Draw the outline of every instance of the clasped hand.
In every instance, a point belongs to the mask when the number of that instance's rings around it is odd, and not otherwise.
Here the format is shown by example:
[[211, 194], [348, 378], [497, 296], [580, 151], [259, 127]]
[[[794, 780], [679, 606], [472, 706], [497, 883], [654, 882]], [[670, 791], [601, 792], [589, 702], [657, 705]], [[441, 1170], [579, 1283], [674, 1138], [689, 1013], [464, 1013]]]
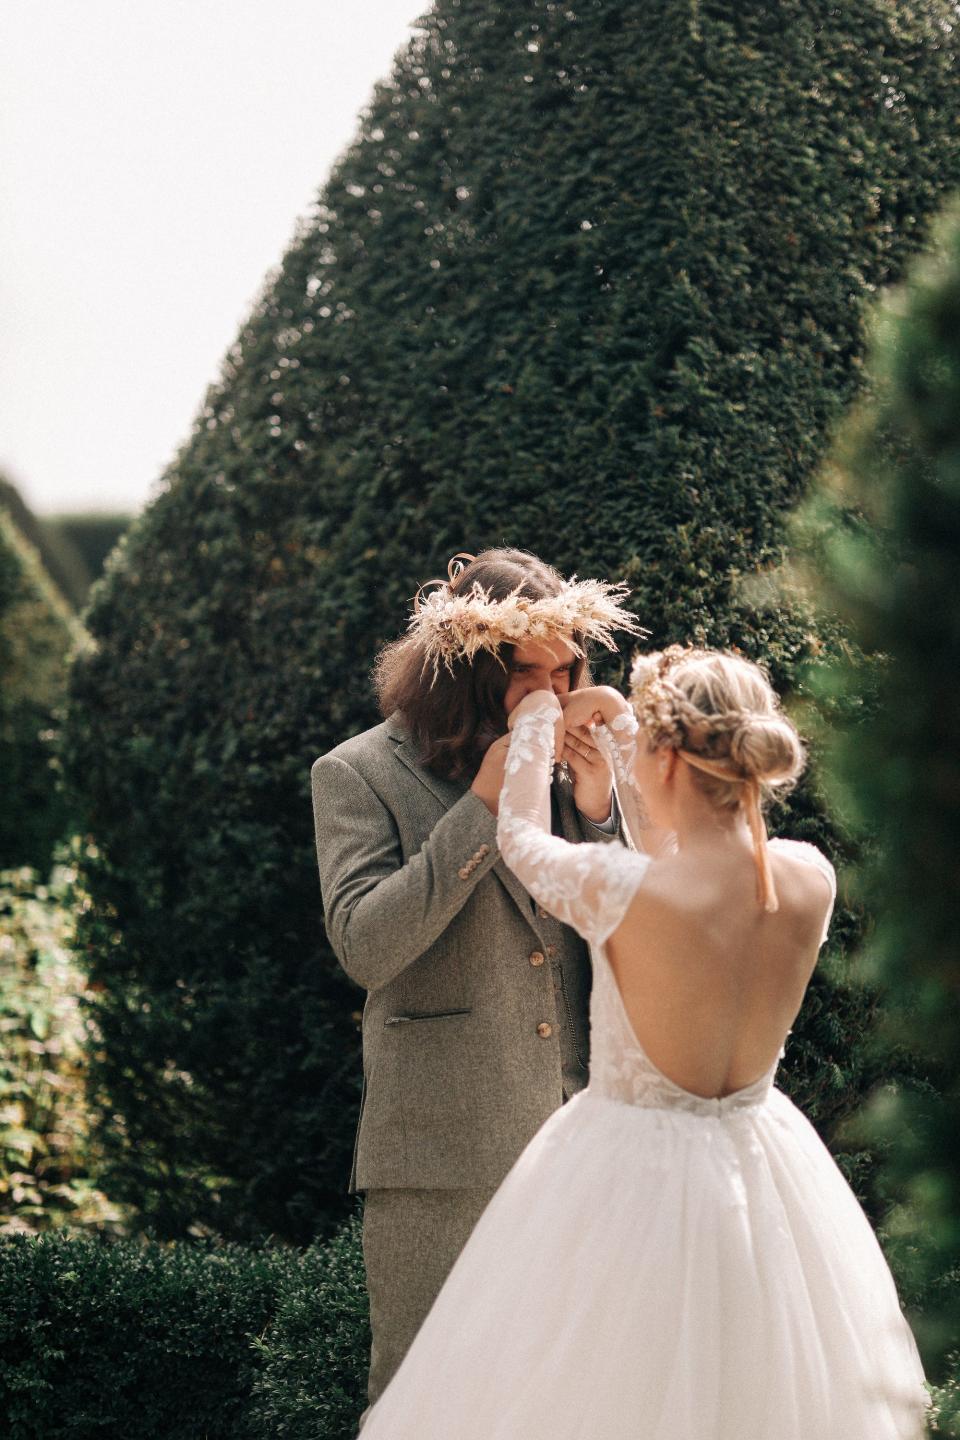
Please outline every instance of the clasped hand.
[[523, 714], [554, 709], [556, 716], [556, 759], [566, 764], [573, 780], [574, 801], [581, 814], [595, 823], [605, 822], [611, 814], [612, 776], [607, 758], [596, 743], [594, 727], [605, 718], [598, 704], [598, 690], [591, 688], [557, 696], [553, 691], [535, 691], [525, 696], [508, 717], [508, 730]]

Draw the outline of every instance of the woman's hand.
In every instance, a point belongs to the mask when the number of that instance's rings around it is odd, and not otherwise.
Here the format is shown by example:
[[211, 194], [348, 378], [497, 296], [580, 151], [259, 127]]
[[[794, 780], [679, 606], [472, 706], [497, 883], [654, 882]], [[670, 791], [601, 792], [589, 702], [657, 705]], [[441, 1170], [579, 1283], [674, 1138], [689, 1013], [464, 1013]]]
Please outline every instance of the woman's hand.
[[565, 728], [564, 718], [557, 695], [551, 690], [536, 690], [528, 693], [510, 712], [507, 719], [508, 731], [513, 729], [516, 722], [526, 716], [534, 714], [553, 715], [555, 728], [555, 749], [554, 758], [557, 763], [563, 758], [563, 751]]
[[537, 713], [541, 711], [555, 710], [557, 716], [561, 716], [560, 700], [553, 690], [543, 689], [537, 689], [529, 692], [516, 704], [507, 717], [507, 724], [508, 730], [512, 729], [517, 720], [528, 714]]
[[574, 727], [591, 726], [598, 723], [608, 723], [618, 715], [629, 710], [629, 705], [625, 698], [611, 686], [593, 686], [572, 691], [558, 697], [564, 712], [564, 717], [568, 728]]

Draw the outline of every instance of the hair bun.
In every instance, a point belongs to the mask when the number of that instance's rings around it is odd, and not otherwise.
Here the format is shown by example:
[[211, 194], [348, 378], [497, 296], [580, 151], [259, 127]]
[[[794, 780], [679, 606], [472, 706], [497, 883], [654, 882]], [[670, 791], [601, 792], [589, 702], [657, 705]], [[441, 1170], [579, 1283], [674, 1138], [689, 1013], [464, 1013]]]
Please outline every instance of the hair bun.
[[730, 734], [730, 757], [744, 774], [766, 782], [793, 780], [802, 770], [805, 756], [800, 739], [792, 724], [781, 714], [749, 713]]

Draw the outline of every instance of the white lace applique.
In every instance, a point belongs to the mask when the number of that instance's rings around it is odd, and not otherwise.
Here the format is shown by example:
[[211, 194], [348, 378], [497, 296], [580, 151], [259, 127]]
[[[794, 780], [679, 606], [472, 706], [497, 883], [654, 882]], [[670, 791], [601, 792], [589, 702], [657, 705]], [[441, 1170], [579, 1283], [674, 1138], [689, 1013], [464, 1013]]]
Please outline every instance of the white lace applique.
[[633, 772], [639, 733], [638, 723], [633, 712], [628, 710], [616, 716], [610, 723], [596, 726], [594, 733], [598, 746], [606, 756], [612, 768], [617, 799], [630, 841], [637, 850], [644, 851], [643, 837], [650, 825]]
[[617, 845], [597, 843], [571, 844], [550, 834], [549, 781], [554, 755], [556, 720], [562, 713], [554, 695], [543, 692], [541, 706], [519, 715], [514, 724], [500, 799], [497, 838], [504, 859], [537, 902], [592, 943], [600, 944], [619, 926], [647, 864], [647, 859]]

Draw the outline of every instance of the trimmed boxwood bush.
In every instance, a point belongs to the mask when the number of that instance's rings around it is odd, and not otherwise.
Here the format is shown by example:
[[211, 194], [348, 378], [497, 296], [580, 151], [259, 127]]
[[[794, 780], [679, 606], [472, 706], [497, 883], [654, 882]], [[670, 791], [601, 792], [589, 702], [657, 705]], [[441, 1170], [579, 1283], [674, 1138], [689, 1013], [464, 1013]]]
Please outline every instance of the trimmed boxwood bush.
[[109, 1241], [54, 1232], [35, 1238], [0, 1238], [0, 1432], [10, 1440], [216, 1440], [273, 1440], [280, 1435], [352, 1440], [363, 1405], [368, 1335], [358, 1224], [352, 1220], [325, 1249], [249, 1248], [231, 1244]]
[[270, 1323], [282, 1278], [294, 1261], [293, 1252], [247, 1250], [239, 1246], [205, 1249], [201, 1244], [145, 1245], [135, 1241], [105, 1242], [53, 1232], [35, 1239], [17, 1237], [0, 1241], [0, 1412], [11, 1440], [56, 1440], [60, 1437], [103, 1437], [181, 1440], [245, 1435], [250, 1393], [258, 1362], [250, 1340]]
[[[245, 323], [159, 495], [116, 553], [88, 616], [96, 647], [76, 666], [66, 761], [98, 854], [85, 875], [94, 903], [83, 930], [105, 1043], [98, 1073], [112, 1194], [131, 1201], [166, 1235], [203, 1225], [234, 1236], [271, 1232], [306, 1240], [343, 1210], [359, 1078], [356, 992], [338, 972], [323, 937], [307, 786], [312, 758], [375, 720], [368, 672], [379, 643], [399, 633], [413, 588], [457, 551], [504, 541], [534, 550], [567, 572], [628, 579], [654, 644], [685, 638], [765, 658], [781, 686], [826, 639], [801, 606], [789, 613], [744, 584], [781, 560], [784, 520], [821, 457], [830, 425], [861, 384], [861, 300], [901, 272], [946, 188], [960, 180], [958, 30], [949, 0], [853, 0], [839, 8], [770, 0], [691, 5], [673, 0], [440, 0], [375, 92], [348, 149]], [[791, 1049], [786, 1081], [828, 1135], [885, 1065], [857, 1048], [873, 1004], [825, 974], [815, 985]], [[812, 784], [777, 823], [837, 849]], [[836, 933], [849, 937], [857, 920], [846, 911]]]
[[359, 1415], [365, 1407], [370, 1338], [369, 1313], [362, 1256], [360, 1221], [356, 1217], [343, 1226], [324, 1247], [312, 1246], [286, 1280], [277, 1315], [262, 1341], [258, 1341], [263, 1367], [253, 1389], [252, 1425], [256, 1434], [288, 1440], [354, 1440]]
[[0, 506], [8, 515], [19, 533], [37, 552], [43, 569], [73, 611], [79, 611], [83, 605], [94, 574], [74, 541], [56, 521], [48, 517], [39, 517], [29, 508], [16, 486], [0, 472]]
[[853, 717], [866, 706], [866, 718], [840, 728], [830, 762], [846, 806], [874, 841], [860, 885], [878, 915], [868, 954], [886, 993], [887, 1031], [925, 1056], [937, 1088], [904, 1087], [877, 1097], [871, 1131], [888, 1145], [883, 1177], [899, 1203], [888, 1223], [906, 1284], [924, 1308], [917, 1327], [928, 1362], [939, 1376], [960, 1332], [960, 983], [958, 856], [960, 852], [960, 393], [960, 203], [943, 218], [931, 253], [912, 269], [907, 286], [891, 295], [875, 317], [870, 399], [853, 415], [814, 496], [797, 523], [825, 601], [843, 613], [862, 653], [858, 664], [836, 664], [819, 683], [831, 705], [840, 697]]
[[51, 517], [44, 522], [47, 529], [63, 539], [80, 557], [90, 579], [84, 588], [80, 602], [81, 606], [87, 601], [90, 583], [101, 574], [108, 556], [130, 525], [133, 516], [127, 513], [90, 511], [86, 512], [70, 512]]

